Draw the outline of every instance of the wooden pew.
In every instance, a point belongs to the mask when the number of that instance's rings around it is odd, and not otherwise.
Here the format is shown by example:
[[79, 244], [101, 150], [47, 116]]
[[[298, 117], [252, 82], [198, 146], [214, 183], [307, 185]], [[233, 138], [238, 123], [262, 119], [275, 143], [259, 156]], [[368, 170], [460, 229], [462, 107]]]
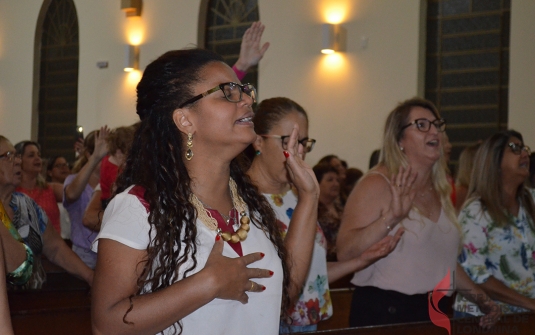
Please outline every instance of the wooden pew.
[[333, 316], [329, 319], [322, 321], [318, 325], [318, 330], [328, 330], [345, 328], [349, 328], [349, 316], [353, 292], [354, 288], [335, 288], [330, 290], [332, 305], [333, 303]]
[[[488, 330], [484, 330], [478, 326], [478, 318], [455, 319], [451, 321], [451, 335], [488, 334], [504, 334], [531, 335], [535, 333], [535, 313], [519, 313], [517, 314], [510, 314], [502, 316], [502, 319], [492, 328]], [[297, 333], [295, 334], [308, 335], [318, 334], [325, 335], [420, 335], [448, 335], [447, 330], [439, 327], [430, 322], [421, 322], [417, 323], [411, 323], [394, 325], [351, 328], [319, 331], [310, 333]]]
[[32, 334], [77, 335], [91, 335], [91, 322], [90, 307], [91, 303], [89, 286], [83, 281], [74, 277], [62, 270], [46, 265], [47, 281], [41, 290], [16, 291], [8, 291], [8, 297], [13, 327], [15, 334], [20, 335]]
[[[333, 304], [333, 315], [330, 319], [320, 322], [318, 326], [318, 331], [313, 333], [301, 333], [305, 334], [346, 335], [403, 335], [407, 334], [414, 335], [426, 335], [430, 334], [445, 335], [449, 333], [444, 329], [439, 327], [430, 322], [424, 322], [395, 325], [354, 328], [349, 328], [349, 314], [353, 292], [353, 288], [340, 288], [331, 290], [331, 297]], [[519, 314], [511, 314], [502, 316], [501, 320], [496, 326], [486, 332], [478, 326], [478, 318], [454, 319], [451, 323], [451, 335], [472, 334], [508, 334], [531, 335], [535, 333], [535, 313], [521, 313]]]
[[[349, 287], [349, 282], [347, 282], [348, 285], [345, 287], [335, 288], [330, 290], [332, 303], [333, 303], [333, 315], [331, 318], [321, 322], [318, 325], [318, 330], [328, 330], [344, 328], [349, 328], [349, 318], [351, 303], [352, 298], [354, 289], [353, 287]], [[453, 310], [451, 308], [447, 310], [442, 310], [451, 318], [453, 314]], [[449, 299], [453, 302], [454, 298], [453, 297]]]

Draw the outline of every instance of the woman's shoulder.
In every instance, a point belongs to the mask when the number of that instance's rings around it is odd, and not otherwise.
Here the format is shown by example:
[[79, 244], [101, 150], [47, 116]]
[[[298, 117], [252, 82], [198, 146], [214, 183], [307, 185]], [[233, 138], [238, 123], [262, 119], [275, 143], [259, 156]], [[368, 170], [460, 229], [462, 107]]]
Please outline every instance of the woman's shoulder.
[[383, 188], [390, 188], [390, 180], [386, 168], [382, 167], [377, 167], [367, 172], [358, 182], [356, 186], [361, 189], [367, 190], [371, 188], [377, 191]]
[[458, 216], [459, 222], [462, 226], [470, 223], [484, 224], [484, 221], [490, 220], [490, 218], [486, 218], [487, 214], [485, 207], [482, 202], [480, 197], [476, 196], [473, 196], [466, 201]]
[[150, 211], [150, 206], [148, 202], [145, 197], [145, 188], [139, 185], [131, 185], [123, 191], [117, 194], [110, 202], [109, 206], [123, 206], [121, 205], [131, 206], [137, 204], [141, 205], [141, 206], [148, 214]]

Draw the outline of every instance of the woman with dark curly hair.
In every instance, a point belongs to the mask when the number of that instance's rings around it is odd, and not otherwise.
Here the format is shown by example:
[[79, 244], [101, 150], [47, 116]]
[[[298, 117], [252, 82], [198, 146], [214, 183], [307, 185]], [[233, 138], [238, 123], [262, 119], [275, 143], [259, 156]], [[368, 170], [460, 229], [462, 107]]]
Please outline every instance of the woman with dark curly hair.
[[236, 157], [256, 138], [252, 121], [256, 90], [251, 84], [241, 85], [232, 69], [218, 55], [206, 50], [193, 49], [168, 52], [148, 65], [137, 88], [137, 112], [141, 120], [123, 172], [117, 180], [117, 194], [108, 205], [97, 241], [98, 255], [92, 309], [93, 330], [95, 334], [174, 334], [277, 334], [281, 309], [286, 310], [288, 297], [297, 295], [302, 283], [289, 283], [295, 278], [302, 278], [306, 269], [300, 260], [310, 258], [304, 253], [313, 242], [314, 226], [306, 225], [314, 217], [319, 189], [311, 170], [306, 168], [298, 154], [297, 131], [293, 132], [284, 155], [295, 185], [302, 195], [293, 215], [295, 236], [311, 236], [310, 240], [302, 238], [300, 248], [286, 248], [278, 231], [273, 210], [243, 172]]

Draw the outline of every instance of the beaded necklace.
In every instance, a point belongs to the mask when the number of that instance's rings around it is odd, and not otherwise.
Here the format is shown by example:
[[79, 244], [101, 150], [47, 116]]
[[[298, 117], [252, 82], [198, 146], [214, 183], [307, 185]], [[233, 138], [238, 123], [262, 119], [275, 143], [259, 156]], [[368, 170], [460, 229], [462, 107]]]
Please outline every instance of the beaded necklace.
[[230, 177], [229, 181], [229, 185], [233, 206], [238, 212], [240, 216], [240, 226], [235, 233], [223, 232], [218, 227], [217, 221], [205, 207], [198, 197], [192, 193], [190, 197], [190, 201], [196, 209], [198, 217], [205, 226], [211, 230], [216, 231], [218, 235], [220, 235], [223, 240], [227, 242], [236, 243], [243, 241], [247, 238], [248, 233], [250, 229], [250, 219], [246, 214], [246, 205], [243, 199], [239, 195], [237, 191], [237, 186], [234, 180]]

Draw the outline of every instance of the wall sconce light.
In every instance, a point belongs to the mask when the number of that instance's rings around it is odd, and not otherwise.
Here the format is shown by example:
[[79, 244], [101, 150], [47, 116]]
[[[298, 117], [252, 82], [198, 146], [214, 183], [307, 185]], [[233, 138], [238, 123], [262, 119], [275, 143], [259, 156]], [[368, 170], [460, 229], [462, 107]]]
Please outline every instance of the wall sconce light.
[[142, 0], [121, 0], [121, 10], [125, 11], [125, 13], [127, 17], [136, 16], [141, 16], [142, 4]]
[[130, 72], [134, 70], [135, 69], [139, 69], [139, 46], [135, 45], [126, 45], [125, 50], [125, 58], [124, 71], [126, 72]]
[[338, 24], [323, 24], [321, 30], [322, 28], [322, 45], [321, 52], [324, 54], [331, 54], [335, 52], [346, 51], [346, 29]]

